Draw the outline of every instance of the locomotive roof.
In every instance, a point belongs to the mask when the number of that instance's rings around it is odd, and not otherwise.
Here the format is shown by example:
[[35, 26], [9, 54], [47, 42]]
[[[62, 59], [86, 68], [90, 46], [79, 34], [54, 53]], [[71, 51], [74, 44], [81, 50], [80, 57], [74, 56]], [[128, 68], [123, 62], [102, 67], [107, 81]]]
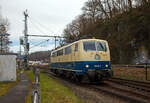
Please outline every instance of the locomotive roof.
[[77, 41], [76, 41], [72, 43], [66, 45], [56, 49], [52, 51], [52, 53], [56, 51], [60, 50], [66, 47], [71, 46], [71, 45], [81, 41], [91, 41], [92, 40], [101, 41], [108, 42], [106, 40], [98, 39], [82, 39]]

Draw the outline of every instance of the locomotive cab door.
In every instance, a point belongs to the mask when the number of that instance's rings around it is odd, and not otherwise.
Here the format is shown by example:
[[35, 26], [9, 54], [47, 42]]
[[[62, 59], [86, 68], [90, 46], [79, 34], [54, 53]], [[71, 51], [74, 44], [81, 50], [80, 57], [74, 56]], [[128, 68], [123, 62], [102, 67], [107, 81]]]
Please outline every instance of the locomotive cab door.
[[73, 46], [73, 55], [72, 56], [73, 60], [72, 58], [74, 68], [76, 65], [75, 64], [77, 63], [75, 63], [78, 59], [79, 58], [79, 54], [78, 51], [79, 53], [78, 47], [78, 43], [75, 43]]
[[78, 59], [79, 54], [78, 51], [79, 53], [78, 47], [78, 43], [75, 43], [74, 48], [74, 61], [77, 61]]

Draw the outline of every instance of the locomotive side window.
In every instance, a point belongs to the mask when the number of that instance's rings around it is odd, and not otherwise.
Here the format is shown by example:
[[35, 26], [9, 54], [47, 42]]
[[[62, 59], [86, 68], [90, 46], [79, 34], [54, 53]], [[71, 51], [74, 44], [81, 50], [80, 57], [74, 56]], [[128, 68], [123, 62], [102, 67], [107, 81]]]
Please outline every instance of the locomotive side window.
[[87, 42], [83, 42], [83, 47], [85, 51], [96, 51], [95, 41], [85, 41]]
[[76, 42], [74, 51], [78, 51], [78, 42], [77, 44]]
[[57, 51], [57, 56], [59, 56], [63, 55], [63, 49]]
[[54, 57], [56, 57], [57, 56], [57, 52], [54, 52]]
[[106, 43], [104, 42], [99, 42], [95, 43], [97, 44], [97, 51], [107, 51]]
[[72, 47], [70, 46], [68, 47], [66, 47], [65, 50], [65, 54], [71, 54], [72, 52]]

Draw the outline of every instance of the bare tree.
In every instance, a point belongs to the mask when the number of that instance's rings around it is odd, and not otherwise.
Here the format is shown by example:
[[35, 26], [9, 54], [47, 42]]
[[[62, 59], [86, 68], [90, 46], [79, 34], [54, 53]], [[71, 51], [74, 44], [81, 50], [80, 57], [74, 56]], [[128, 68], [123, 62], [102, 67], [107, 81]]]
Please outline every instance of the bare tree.
[[130, 9], [132, 9], [132, 0], [128, 0], [128, 4]]
[[85, 4], [85, 5], [82, 9], [84, 14], [88, 17], [93, 19], [93, 22], [96, 22], [96, 17], [97, 19], [96, 15], [97, 17], [97, 12], [98, 4], [97, 0], [88, 0]]
[[[1, 27], [2, 27], [5, 28], [5, 32], [7, 32], [9, 30], [9, 26], [10, 24], [7, 18], [3, 18], [2, 14], [1, 13], [1, 7], [0, 10], [0, 23]], [[0, 28], [0, 30], [3, 29], [1, 28]], [[0, 31], [1, 33], [2, 31]]]
[[3, 18], [1, 14], [1, 11], [0, 13], [0, 53], [4, 53], [9, 51], [9, 44], [12, 42], [10, 42], [8, 37], [9, 35], [7, 32], [9, 28], [9, 23], [7, 18]]

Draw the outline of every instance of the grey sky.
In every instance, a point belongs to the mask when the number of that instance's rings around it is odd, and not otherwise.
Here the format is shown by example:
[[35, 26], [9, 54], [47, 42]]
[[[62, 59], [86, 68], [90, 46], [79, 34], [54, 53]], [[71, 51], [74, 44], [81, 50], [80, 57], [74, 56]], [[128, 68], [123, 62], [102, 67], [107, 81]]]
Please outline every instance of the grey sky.
[[[60, 35], [67, 24], [71, 22], [74, 18], [80, 14], [81, 14], [81, 9], [87, 0], [0, 0], [0, 4], [3, 17], [7, 17], [8, 18], [11, 25], [10, 24], [10, 28], [9, 33], [11, 34], [10, 38], [14, 43], [11, 48], [14, 51], [18, 51], [19, 37], [23, 35], [24, 26], [23, 22], [24, 18], [23, 13], [26, 9], [28, 9], [29, 19], [29, 34], [41, 34], [39, 35], [45, 34], [54, 35], [52, 34]], [[36, 25], [38, 25], [41, 31], [37, 30]], [[37, 24], [42, 24], [42, 26], [41, 27]], [[39, 50], [38, 49], [38, 48], [34, 50], [31, 51]]]

